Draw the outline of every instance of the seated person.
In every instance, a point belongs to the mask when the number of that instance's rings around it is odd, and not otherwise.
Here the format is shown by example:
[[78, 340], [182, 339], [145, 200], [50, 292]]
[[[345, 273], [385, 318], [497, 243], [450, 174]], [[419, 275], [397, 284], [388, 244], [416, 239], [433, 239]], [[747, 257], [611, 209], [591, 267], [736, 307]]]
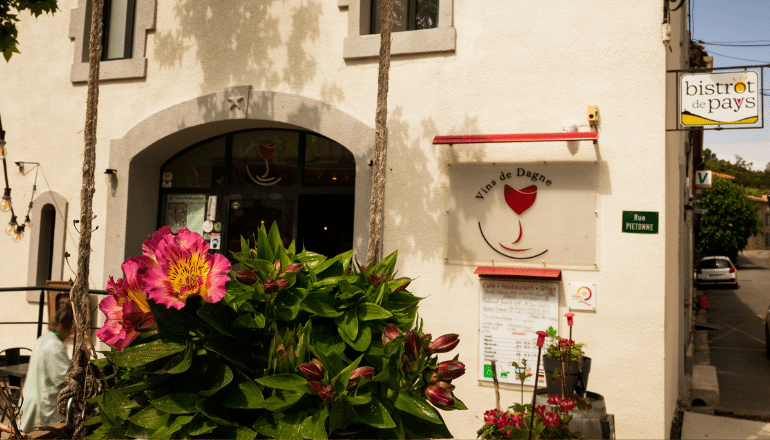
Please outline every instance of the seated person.
[[70, 362], [63, 342], [72, 334], [73, 322], [73, 313], [71, 304], [67, 302], [57, 310], [55, 316], [49, 326], [49, 331], [42, 335], [36, 342], [32, 351], [28, 370], [22, 393], [21, 421], [19, 428], [25, 432], [31, 432], [35, 425], [51, 425], [63, 419], [57, 412], [57, 396], [63, 387], [67, 370]]

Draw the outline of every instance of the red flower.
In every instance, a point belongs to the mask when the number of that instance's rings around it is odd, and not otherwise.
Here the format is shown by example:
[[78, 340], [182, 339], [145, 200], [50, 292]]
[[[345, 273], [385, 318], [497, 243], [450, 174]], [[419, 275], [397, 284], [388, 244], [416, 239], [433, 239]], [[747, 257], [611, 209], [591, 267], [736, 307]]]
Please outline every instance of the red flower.
[[371, 380], [375, 372], [374, 368], [370, 366], [363, 366], [359, 367], [352, 371], [349, 377], [347, 389], [351, 389], [357, 386], [361, 379], [361, 378], [365, 378], [367, 380]]
[[309, 363], [304, 363], [299, 365], [300, 372], [306, 380], [311, 381], [318, 381], [323, 380], [324, 374], [323, 367], [319, 363], [311, 362]]
[[568, 325], [568, 326], [572, 326], [573, 325], [573, 321], [574, 313], [569, 312], [571, 313], [566, 313], [565, 316], [567, 317]]
[[441, 353], [445, 353], [450, 351], [456, 347], [459, 343], [459, 334], [446, 334], [441, 336], [432, 342], [428, 347], [428, 354]]
[[558, 414], [557, 414], [553, 412], [547, 412], [542, 416], [543, 418], [543, 422], [547, 425], [553, 427], [559, 426], [560, 424], [560, 420]]
[[552, 395], [548, 398], [547, 403], [549, 405], [560, 405], [562, 399], [560, 395]]
[[538, 347], [542, 347], [544, 343], [546, 336], [547, 338], [547, 333], [543, 331], [537, 331], [538, 338], [537, 345]]
[[493, 410], [486, 411], [484, 415], [484, 420], [486, 424], [490, 424], [491, 425], [496, 424], [497, 420], [501, 414], [501, 411], [497, 409], [493, 409]]
[[424, 395], [426, 396], [431, 403], [438, 407], [448, 407], [453, 406], [454, 400], [450, 391], [440, 386], [436, 385], [427, 385], [423, 390]]
[[369, 276], [369, 283], [375, 286], [379, 286], [386, 277], [385, 278], [385, 275], [374, 274], [374, 273]]
[[405, 354], [411, 358], [415, 358], [419, 356], [421, 347], [422, 347], [422, 342], [419, 336], [413, 331], [411, 330], [407, 332], [407, 337], [405, 343]]
[[252, 285], [256, 283], [257, 279], [253, 271], [246, 269], [236, 272], [236, 280], [246, 285]]
[[323, 385], [318, 381], [308, 381], [308, 385], [311, 390], [316, 394], [325, 402], [333, 402], [336, 396], [333, 389], [332, 385]]
[[568, 412], [574, 410], [576, 406], [576, 404], [573, 400], [569, 398], [565, 398], [559, 403], [560, 409], [565, 412]]

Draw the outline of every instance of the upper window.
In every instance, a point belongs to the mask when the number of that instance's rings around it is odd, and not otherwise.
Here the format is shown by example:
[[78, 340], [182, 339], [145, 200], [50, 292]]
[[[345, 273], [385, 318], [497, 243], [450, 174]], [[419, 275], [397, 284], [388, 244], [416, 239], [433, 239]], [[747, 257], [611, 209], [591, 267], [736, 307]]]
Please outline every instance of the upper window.
[[[407, 31], [436, 28], [438, 25], [438, 20], [439, 0], [395, 0], [393, 7], [394, 22], [393, 25], [393, 32]], [[381, 22], [380, 18], [381, 14], [383, 0], [371, 0], [373, 3], [370, 21], [371, 34], [379, 34], [381, 30]]]
[[[394, 24], [391, 51], [391, 55], [447, 52], [455, 51], [456, 32], [453, 26], [453, 0], [394, 0]], [[350, 0], [348, 7], [348, 37], [344, 40], [343, 58], [348, 59], [371, 58], [379, 56], [380, 35], [380, 22], [381, 0]]]
[[[147, 62], [145, 57], [146, 33], [155, 28], [155, 18], [156, 0], [105, 0], [103, 18], [102, 62], [100, 68], [100, 80], [139, 78], [146, 78]], [[75, 59], [72, 67], [71, 82], [86, 82], [88, 77], [88, 62], [91, 7], [91, 0], [78, 0], [78, 7], [72, 11], [69, 37], [75, 41]]]

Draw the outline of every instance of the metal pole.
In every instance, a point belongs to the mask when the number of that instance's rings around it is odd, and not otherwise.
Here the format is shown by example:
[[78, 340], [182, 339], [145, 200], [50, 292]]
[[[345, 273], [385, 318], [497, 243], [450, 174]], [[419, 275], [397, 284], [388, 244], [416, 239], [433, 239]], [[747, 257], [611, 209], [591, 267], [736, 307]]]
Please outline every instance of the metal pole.
[[42, 335], [42, 331], [43, 313], [44, 309], [45, 291], [41, 289], [39, 300], [39, 314], [38, 321], [37, 338], [38, 338]]

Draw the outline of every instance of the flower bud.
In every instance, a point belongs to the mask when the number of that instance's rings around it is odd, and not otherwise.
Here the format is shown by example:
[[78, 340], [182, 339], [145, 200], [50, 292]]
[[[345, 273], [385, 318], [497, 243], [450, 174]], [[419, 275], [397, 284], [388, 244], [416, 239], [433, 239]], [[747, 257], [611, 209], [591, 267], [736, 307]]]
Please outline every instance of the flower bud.
[[568, 326], [572, 326], [573, 325], [573, 321], [574, 313], [569, 312], [564, 315], [567, 317]]
[[374, 376], [375, 370], [372, 366], [364, 366], [363, 367], [359, 367], [354, 370], [351, 373], [349, 377], [347, 389], [351, 389], [356, 387], [360, 381], [362, 377], [369, 381]]
[[274, 280], [270, 278], [267, 278], [263, 284], [263, 288], [266, 294], [270, 295], [278, 291], [279, 287], [278, 283]]
[[288, 284], [288, 280], [282, 279], [277, 279], [275, 281], [278, 287], [278, 290], [281, 290], [285, 288]]
[[459, 361], [455, 360], [450, 360], [438, 363], [437, 370], [440, 380], [451, 380], [461, 376], [465, 373], [465, 367], [463, 363]]
[[284, 273], [292, 273], [297, 274], [301, 272], [303, 268], [303, 264], [301, 263], [296, 263], [289, 265], [284, 271]]
[[545, 339], [547, 335], [547, 333], [543, 331], [538, 331], [536, 332], [538, 336], [537, 345], [539, 347], [543, 347]]
[[382, 341], [383, 345], [387, 344], [388, 342], [401, 336], [402, 335], [400, 331], [395, 324], [390, 323], [386, 325], [384, 330], [382, 334]]
[[436, 385], [451, 392], [452, 391], [456, 388], [455, 386], [449, 383], [443, 381], [439, 381]]
[[428, 385], [423, 389], [423, 393], [430, 402], [434, 405], [441, 408], [454, 406], [454, 400], [452, 396], [451, 392], [437, 385]]
[[308, 385], [312, 392], [319, 396], [324, 402], [333, 402], [336, 396], [333, 387], [329, 384], [324, 386], [318, 381], [308, 381]]
[[255, 272], [245, 269], [236, 273], [236, 280], [246, 285], [252, 285], [256, 283], [257, 279], [254, 273]]
[[257, 257], [258, 255], [256, 250], [254, 249], [249, 249], [249, 256], [253, 259], [257, 259]]
[[407, 337], [405, 343], [405, 354], [411, 358], [418, 358], [422, 344], [421, 338], [413, 331], [411, 330], [407, 333]]
[[459, 334], [446, 334], [439, 337], [435, 340], [428, 346], [428, 350], [429, 354], [440, 353], [445, 353], [450, 351], [456, 347], [459, 343]]
[[319, 381], [324, 378], [324, 374], [323, 367], [319, 364], [311, 362], [309, 363], [304, 363], [299, 365], [300, 372], [306, 380], [311, 381]]
[[410, 373], [414, 371], [414, 367], [415, 365], [414, 361], [409, 358], [405, 353], [402, 357], [402, 368], [405, 372], [409, 372]]
[[274, 264], [274, 269], [279, 273], [281, 273], [282, 265], [281, 261], [279, 260], [277, 260]]
[[369, 283], [375, 286], [379, 286], [385, 278], [385, 276], [384, 275], [374, 274], [374, 273], [369, 276]]

